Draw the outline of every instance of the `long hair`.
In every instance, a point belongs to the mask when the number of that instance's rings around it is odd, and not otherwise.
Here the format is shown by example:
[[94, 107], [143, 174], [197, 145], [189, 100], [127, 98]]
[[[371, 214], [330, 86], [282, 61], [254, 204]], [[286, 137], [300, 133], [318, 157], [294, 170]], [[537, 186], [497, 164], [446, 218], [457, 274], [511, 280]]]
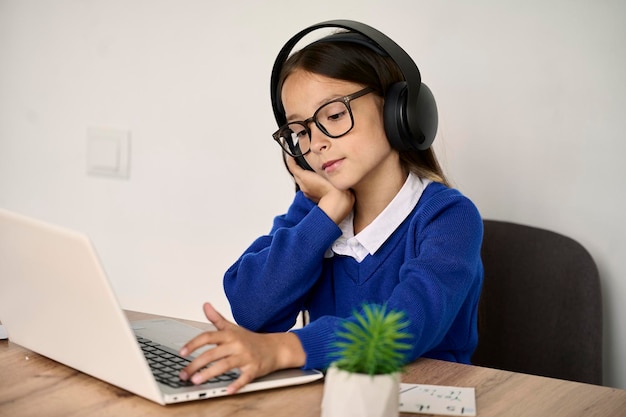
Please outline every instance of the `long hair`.
[[[323, 41], [313, 43], [296, 52], [286, 61], [281, 70], [279, 85], [282, 86], [286, 78], [295, 71], [299, 69], [331, 78], [355, 83], [372, 88], [376, 94], [383, 98], [391, 85], [405, 80], [397, 65], [391, 58], [380, 55], [366, 46], [350, 42], [327, 42]], [[423, 178], [449, 185], [448, 181], [431, 147], [423, 151], [415, 150], [399, 151], [400, 161], [404, 168]], [[333, 39], [331, 34], [328, 39]]]

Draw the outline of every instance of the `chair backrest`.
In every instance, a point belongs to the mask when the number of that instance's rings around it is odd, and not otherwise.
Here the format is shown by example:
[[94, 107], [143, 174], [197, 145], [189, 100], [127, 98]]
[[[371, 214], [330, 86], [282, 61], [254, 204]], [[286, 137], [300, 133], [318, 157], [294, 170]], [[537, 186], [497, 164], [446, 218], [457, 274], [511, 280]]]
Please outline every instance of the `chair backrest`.
[[479, 308], [479, 343], [471, 361], [476, 365], [602, 385], [602, 300], [597, 266], [585, 248], [573, 239], [551, 231], [502, 221], [484, 220], [485, 229], [482, 249], [485, 277]]

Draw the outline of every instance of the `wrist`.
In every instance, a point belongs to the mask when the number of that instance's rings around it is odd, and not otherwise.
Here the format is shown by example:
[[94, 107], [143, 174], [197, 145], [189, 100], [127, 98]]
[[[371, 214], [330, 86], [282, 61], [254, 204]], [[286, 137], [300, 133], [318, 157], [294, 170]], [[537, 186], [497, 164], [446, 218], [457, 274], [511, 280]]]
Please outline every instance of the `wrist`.
[[277, 362], [277, 369], [295, 368], [299, 368], [305, 365], [306, 361], [306, 353], [305, 353], [299, 338], [293, 332], [286, 332], [284, 333], [274, 333], [270, 335], [275, 338], [275, 344], [277, 355], [276, 354]]
[[349, 191], [344, 192], [339, 190], [335, 190], [326, 195], [319, 201], [318, 206], [321, 209], [337, 224], [344, 220], [352, 210], [354, 203], [354, 195]]

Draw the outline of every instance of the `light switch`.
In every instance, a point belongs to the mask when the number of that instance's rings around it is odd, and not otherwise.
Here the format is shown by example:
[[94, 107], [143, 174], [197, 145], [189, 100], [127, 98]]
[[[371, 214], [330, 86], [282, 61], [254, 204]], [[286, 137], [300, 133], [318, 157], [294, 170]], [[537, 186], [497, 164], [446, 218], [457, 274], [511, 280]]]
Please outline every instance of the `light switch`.
[[87, 131], [87, 174], [110, 176], [124, 178], [129, 178], [130, 152], [130, 131], [122, 130], [98, 128], [89, 128]]

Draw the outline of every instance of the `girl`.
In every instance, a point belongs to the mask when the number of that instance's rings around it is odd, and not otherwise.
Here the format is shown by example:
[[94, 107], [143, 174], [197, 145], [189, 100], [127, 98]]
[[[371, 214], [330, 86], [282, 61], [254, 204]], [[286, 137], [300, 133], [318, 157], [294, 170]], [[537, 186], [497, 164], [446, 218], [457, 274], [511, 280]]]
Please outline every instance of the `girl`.
[[[395, 60], [367, 45], [361, 35], [348, 32], [348, 42], [345, 33], [332, 34], [294, 53], [279, 70], [279, 113], [284, 112], [285, 123], [273, 136], [283, 149], [287, 167], [295, 180], [298, 190], [286, 214], [276, 217], [270, 233], [257, 239], [225, 274], [224, 287], [238, 326], [225, 320], [209, 303], [204, 306], [205, 314], [218, 331], [204, 333], [189, 342], [180, 352], [184, 356], [204, 345], [218, 345], [199, 356], [181, 374], [181, 379], [201, 383], [233, 368], [240, 368], [241, 376], [229, 386], [232, 394], [251, 380], [280, 368], [299, 367], [324, 369], [329, 366], [331, 349], [341, 323], [365, 302], [384, 304], [390, 309], [404, 311], [408, 320], [412, 349], [406, 353], [407, 361], [425, 357], [468, 363], [477, 344], [476, 318], [483, 273], [480, 252], [483, 222], [475, 206], [457, 190], [450, 188], [431, 148], [422, 150], [393, 146], [385, 128], [385, 98], [391, 88], [404, 78]], [[311, 321], [302, 328], [290, 331], [301, 311], [307, 311]]]

